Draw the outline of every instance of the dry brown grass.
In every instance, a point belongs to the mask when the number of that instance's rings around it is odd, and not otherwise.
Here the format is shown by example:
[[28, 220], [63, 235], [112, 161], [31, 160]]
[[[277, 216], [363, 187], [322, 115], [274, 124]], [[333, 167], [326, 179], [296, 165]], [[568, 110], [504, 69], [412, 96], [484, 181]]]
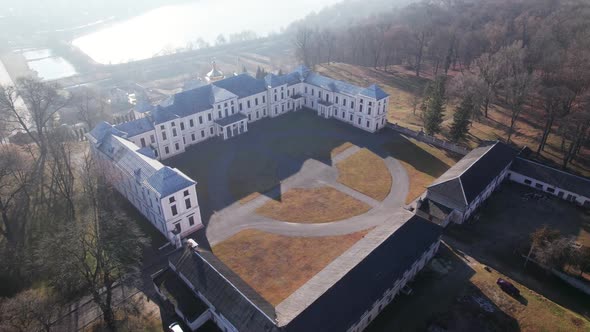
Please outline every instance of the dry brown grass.
[[333, 149], [332, 149], [331, 153], [331, 157], [333, 158], [342, 152], [355, 145], [349, 142], [346, 142], [344, 143]]
[[371, 207], [365, 203], [358, 200], [331, 187], [321, 187], [308, 189], [296, 188], [290, 190], [283, 194], [280, 201], [271, 200], [256, 210], [258, 214], [274, 219], [279, 220], [298, 223], [321, 223], [335, 221], [349, 218], [367, 212]]
[[392, 179], [390, 172], [384, 162], [379, 156], [364, 148], [347, 158], [341, 161], [336, 165], [339, 171], [338, 181], [343, 184], [351, 188], [377, 200], [382, 201], [387, 197], [391, 189]]
[[461, 156], [449, 154], [437, 148], [415, 140], [407, 138], [406, 140], [393, 141], [385, 146], [386, 150], [395, 158], [401, 162], [408, 175], [410, 184], [408, 194], [406, 198], [406, 204], [410, 203], [422, 194], [429, 185], [459, 160]]
[[[423, 91], [425, 85], [432, 77], [426, 73], [422, 73], [423, 78], [416, 78], [413, 73], [399, 66], [389, 67], [387, 73], [381, 68], [377, 69], [338, 63], [315, 66], [317, 71], [329, 77], [365, 86], [375, 83], [379, 85], [383, 90], [391, 95], [388, 113], [388, 121], [395, 123], [414, 130], [418, 130], [423, 127], [419, 108], [414, 114], [413, 103], [415, 94]], [[472, 148], [478, 146], [483, 140], [506, 140], [510, 118], [510, 112], [500, 105], [492, 105], [490, 110], [488, 119], [482, 118], [474, 123], [470, 129], [470, 135], [463, 144]], [[529, 107], [523, 111], [516, 125], [512, 141], [520, 147], [527, 146], [535, 150], [542, 132], [544, 115], [542, 108]], [[544, 161], [559, 166], [562, 158], [561, 146], [561, 139], [556, 135], [551, 134], [546, 149], [540, 157]], [[573, 171], [586, 176], [590, 176], [590, 149], [582, 149], [579, 158], [568, 167]], [[455, 109], [455, 102], [451, 100], [447, 106], [443, 122], [443, 132], [438, 138], [444, 138], [450, 127]], [[451, 77], [460, 73], [449, 71]]]
[[[494, 271], [490, 273], [484, 270], [482, 265], [473, 266], [475, 273], [470, 280], [479, 290], [505, 313], [517, 320], [519, 328], [523, 331], [590, 331], [590, 322], [586, 319], [529, 289], [515, 281], [510, 279], [505, 276]], [[498, 277], [510, 280], [521, 292], [526, 304], [523, 304], [514, 298], [503, 292], [495, 283]]]
[[245, 230], [216, 245], [212, 249], [214, 254], [271, 304], [276, 306], [331, 262], [367, 234], [368, 230], [341, 236], [321, 237], [288, 237], [255, 230]]

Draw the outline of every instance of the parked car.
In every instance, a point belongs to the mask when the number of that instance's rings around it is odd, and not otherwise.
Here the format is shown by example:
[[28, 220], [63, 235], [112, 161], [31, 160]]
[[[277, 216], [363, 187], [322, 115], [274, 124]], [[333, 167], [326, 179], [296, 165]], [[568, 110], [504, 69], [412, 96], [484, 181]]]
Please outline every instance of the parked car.
[[496, 282], [499, 287], [505, 292], [511, 295], [516, 297], [520, 296], [520, 291], [513, 284], [508, 281], [501, 278], [498, 278], [497, 282]]
[[175, 322], [171, 324], [170, 323], [169, 328], [168, 326], [169, 332], [184, 332], [179, 324], [180, 323]]

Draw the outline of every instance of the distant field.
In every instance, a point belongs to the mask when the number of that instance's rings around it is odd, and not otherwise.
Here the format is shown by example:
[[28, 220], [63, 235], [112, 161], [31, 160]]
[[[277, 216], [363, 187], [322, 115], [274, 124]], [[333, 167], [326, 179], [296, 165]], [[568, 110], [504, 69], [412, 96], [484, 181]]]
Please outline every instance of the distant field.
[[[419, 130], [423, 126], [419, 109], [414, 113], [413, 103], [415, 99], [415, 94], [422, 92], [430, 77], [416, 78], [412, 72], [397, 66], [390, 66], [387, 73], [383, 70], [338, 63], [317, 65], [315, 70], [329, 77], [350, 82], [358, 85], [365, 86], [376, 83], [391, 95], [388, 113], [388, 120], [414, 130]], [[488, 119], [482, 118], [472, 125], [468, 139], [463, 144], [472, 147], [478, 146], [482, 141], [499, 139], [505, 141], [510, 117], [509, 111], [499, 105], [492, 105], [490, 110]], [[543, 124], [543, 110], [530, 107], [523, 112], [516, 125], [516, 132], [511, 140], [520, 147], [526, 146], [534, 150], [537, 148]], [[550, 135], [546, 151], [542, 153], [541, 160], [561, 166], [561, 138], [556, 135]], [[590, 150], [586, 149], [582, 151], [580, 161], [575, 161], [568, 167], [573, 171], [586, 176], [590, 176]], [[444, 138], [448, 131], [454, 111], [455, 104], [451, 101], [447, 107], [443, 123], [443, 132], [440, 136]], [[457, 72], [449, 72], [450, 76], [460, 74]]]

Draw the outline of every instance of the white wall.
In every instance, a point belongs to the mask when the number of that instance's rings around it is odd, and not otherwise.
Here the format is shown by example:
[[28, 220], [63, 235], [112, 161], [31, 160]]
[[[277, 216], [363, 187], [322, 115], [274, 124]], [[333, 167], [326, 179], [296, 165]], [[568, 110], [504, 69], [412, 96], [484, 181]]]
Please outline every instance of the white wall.
[[[548, 194], [550, 194], [568, 201], [573, 201], [577, 204], [582, 206], [585, 204], [590, 204], [585, 202], [590, 202], [590, 198], [558, 187], [553, 186], [547, 183], [531, 178], [519, 173], [515, 172], [511, 170], [509, 173], [510, 175], [509, 179], [514, 182], [518, 183], [540, 190]], [[553, 192], [550, 190], [553, 189]]]
[[410, 269], [405, 271], [402, 278], [399, 279], [392, 282], [392, 288], [385, 291], [382, 297], [378, 300], [361, 316], [357, 322], [346, 331], [350, 332], [359, 332], [364, 330], [378, 315], [399, 293], [402, 288], [410, 281], [414, 278], [417, 273], [423, 269], [426, 265], [434, 256], [438, 250], [440, 243], [440, 239], [433, 243], [412, 266]]
[[[163, 217], [166, 222], [167, 230], [171, 232], [175, 229], [176, 224], [180, 225], [180, 236], [183, 237], [203, 227], [201, 219], [200, 210], [195, 186], [192, 186], [160, 199], [160, 205], [163, 213]], [[192, 216], [193, 220], [193, 225], [190, 225], [190, 220], [188, 219]], [[176, 207], [176, 214], [173, 214], [172, 207]], [[190, 203], [190, 207], [187, 208], [186, 203], [187, 199]], [[184, 195], [186, 190], [189, 195]], [[173, 198], [174, 202], [169, 201]]]

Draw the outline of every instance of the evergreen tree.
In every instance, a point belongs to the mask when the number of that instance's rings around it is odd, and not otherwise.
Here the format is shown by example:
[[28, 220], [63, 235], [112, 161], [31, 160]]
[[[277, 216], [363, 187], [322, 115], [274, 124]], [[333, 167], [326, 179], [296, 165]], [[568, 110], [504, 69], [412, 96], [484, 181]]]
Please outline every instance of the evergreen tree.
[[261, 71], [260, 66], [258, 66], [256, 72], [255, 77], [256, 79], [260, 79], [260, 75]]
[[247, 68], [246, 69], [245, 65], [243, 65], [242, 72], [243, 73], [248, 73]]
[[432, 135], [440, 132], [444, 114], [446, 101], [445, 98], [445, 78], [441, 76], [438, 76], [435, 81], [427, 86], [424, 100], [422, 106], [424, 128], [427, 134]]
[[464, 138], [468, 132], [469, 125], [471, 124], [470, 118], [474, 109], [474, 104], [472, 94], [468, 94], [464, 96], [460, 104], [457, 108], [453, 117], [453, 122], [450, 131], [450, 135], [453, 141], [458, 141]]

